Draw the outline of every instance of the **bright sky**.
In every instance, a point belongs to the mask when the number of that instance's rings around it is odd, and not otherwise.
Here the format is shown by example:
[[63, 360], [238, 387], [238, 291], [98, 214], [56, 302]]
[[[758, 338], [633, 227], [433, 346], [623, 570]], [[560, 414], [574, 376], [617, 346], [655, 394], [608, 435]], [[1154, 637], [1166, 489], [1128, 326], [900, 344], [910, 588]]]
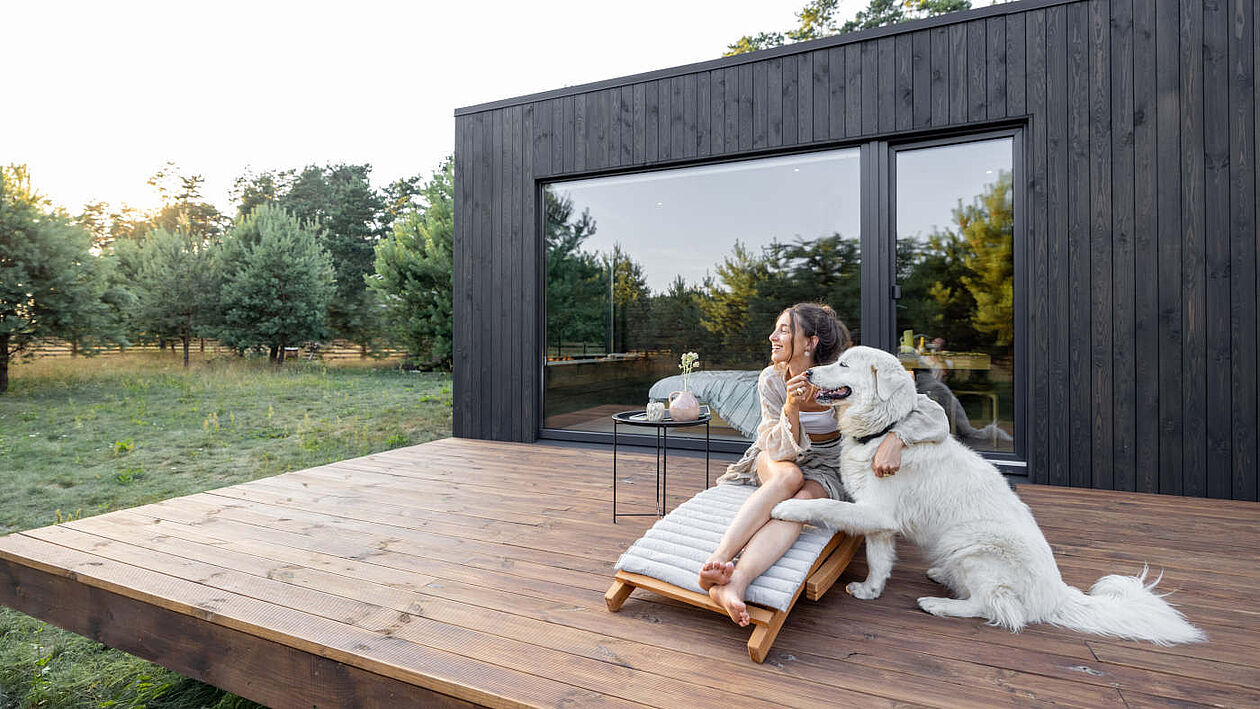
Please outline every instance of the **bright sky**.
[[[448, 2], [300, 2], [267, 0], [202, 2], [0, 0], [0, 38], [7, 64], [0, 113], [0, 163], [27, 163], [36, 189], [73, 213], [95, 200], [150, 209], [159, 201], [145, 180], [170, 159], [186, 173], [206, 176], [206, 196], [226, 211], [231, 182], [249, 166], [256, 171], [335, 162], [372, 163], [376, 184], [419, 173], [427, 176], [453, 147], [454, 108], [716, 58], [741, 35], [790, 28], [804, 0], [638, 0], [634, 3], [579, 0]], [[865, 0], [841, 0], [846, 18], [865, 5]]]

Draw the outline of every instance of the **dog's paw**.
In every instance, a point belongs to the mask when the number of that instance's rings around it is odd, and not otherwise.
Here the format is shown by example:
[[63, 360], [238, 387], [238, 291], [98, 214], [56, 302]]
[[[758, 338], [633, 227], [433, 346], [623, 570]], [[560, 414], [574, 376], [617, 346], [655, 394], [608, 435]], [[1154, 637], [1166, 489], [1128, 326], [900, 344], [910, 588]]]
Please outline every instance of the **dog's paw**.
[[877, 598], [882, 594], [883, 584], [873, 584], [865, 582], [851, 582], [846, 587], [847, 593], [857, 598], [864, 600], [872, 600]]
[[917, 599], [917, 605], [924, 611], [937, 616], [947, 616], [946, 608], [950, 603], [951, 599], [935, 597], [922, 597]]
[[788, 500], [778, 504], [772, 509], [771, 516], [777, 519], [799, 522], [807, 522], [811, 520], [810, 508], [809, 501], [803, 500]]

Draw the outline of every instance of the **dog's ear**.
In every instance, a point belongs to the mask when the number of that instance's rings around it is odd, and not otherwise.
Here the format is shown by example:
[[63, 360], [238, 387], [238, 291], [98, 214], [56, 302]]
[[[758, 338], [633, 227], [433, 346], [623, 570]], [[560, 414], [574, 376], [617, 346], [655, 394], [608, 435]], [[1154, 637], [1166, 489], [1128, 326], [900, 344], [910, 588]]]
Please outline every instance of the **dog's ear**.
[[874, 397], [881, 401], [887, 401], [902, 390], [908, 383], [904, 368], [898, 363], [895, 369], [888, 365], [881, 366], [880, 363], [872, 363], [870, 367], [872, 375]]

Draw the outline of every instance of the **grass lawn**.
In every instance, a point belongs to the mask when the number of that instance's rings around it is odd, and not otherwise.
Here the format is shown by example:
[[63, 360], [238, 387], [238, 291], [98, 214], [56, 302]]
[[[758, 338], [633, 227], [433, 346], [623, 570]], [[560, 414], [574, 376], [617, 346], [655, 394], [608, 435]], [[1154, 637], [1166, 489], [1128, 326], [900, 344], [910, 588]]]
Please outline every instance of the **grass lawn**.
[[[137, 505], [449, 436], [451, 428], [450, 374], [409, 373], [384, 365], [348, 364], [333, 366], [291, 360], [279, 371], [263, 362], [223, 359], [197, 362], [186, 372], [177, 358], [156, 353], [107, 358], [45, 359], [14, 366], [9, 394], [0, 395], [0, 535]], [[0, 608], [0, 707], [234, 707], [254, 704], [5, 608]]]

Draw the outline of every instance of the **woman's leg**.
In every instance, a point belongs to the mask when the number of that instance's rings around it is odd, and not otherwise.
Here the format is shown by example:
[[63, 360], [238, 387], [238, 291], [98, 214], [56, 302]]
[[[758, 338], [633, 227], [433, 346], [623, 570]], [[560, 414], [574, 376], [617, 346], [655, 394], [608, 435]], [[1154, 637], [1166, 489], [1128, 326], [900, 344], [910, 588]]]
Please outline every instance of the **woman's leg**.
[[[726, 609], [732, 620], [741, 626], [746, 626], [750, 622], [743, 596], [749, 584], [774, 564], [793, 544], [800, 535], [803, 523], [773, 519], [764, 524], [747, 543], [738, 563], [731, 572], [728, 583], [709, 587], [709, 595], [714, 601]], [[825, 490], [818, 482], [809, 479], [795, 495], [793, 499], [815, 499], [828, 497]]]
[[756, 533], [770, 518], [770, 512], [776, 504], [790, 498], [800, 490], [804, 480], [800, 469], [794, 462], [773, 460], [763, 452], [758, 455], [756, 462], [759, 486], [741, 506], [725, 532], [717, 548], [703, 566], [699, 578], [699, 586], [706, 591], [714, 585], [727, 583], [734, 569], [732, 560]]

